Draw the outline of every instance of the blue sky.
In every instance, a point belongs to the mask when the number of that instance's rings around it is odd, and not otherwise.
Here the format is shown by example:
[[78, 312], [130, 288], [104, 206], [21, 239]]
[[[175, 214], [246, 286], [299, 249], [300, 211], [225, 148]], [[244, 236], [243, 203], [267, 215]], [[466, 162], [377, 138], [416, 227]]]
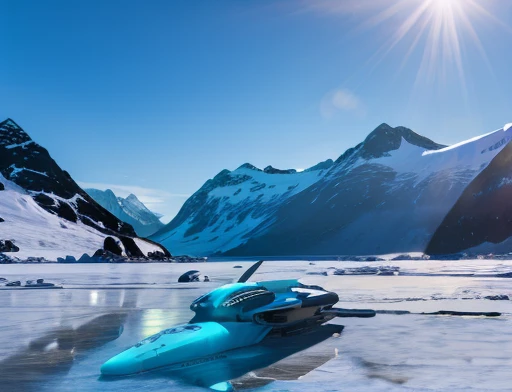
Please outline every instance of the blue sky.
[[171, 217], [185, 200], [207, 180], [225, 168], [232, 170], [247, 161], [259, 167], [306, 168], [328, 158], [334, 159], [359, 142], [381, 122], [407, 126], [439, 143], [451, 144], [501, 127], [512, 120], [512, 79], [509, 74], [512, 57], [512, 30], [507, 25], [512, 18], [512, 2], [505, 0], [407, 0], [406, 5], [397, 0], [183, 1], [46, 1], [0, 0], [0, 13], [4, 16], [0, 31], [3, 58], [0, 62], [0, 118], [12, 117], [39, 143], [46, 147], [57, 162], [79, 182], [102, 188], [109, 187], [124, 197], [132, 191], [155, 210]]

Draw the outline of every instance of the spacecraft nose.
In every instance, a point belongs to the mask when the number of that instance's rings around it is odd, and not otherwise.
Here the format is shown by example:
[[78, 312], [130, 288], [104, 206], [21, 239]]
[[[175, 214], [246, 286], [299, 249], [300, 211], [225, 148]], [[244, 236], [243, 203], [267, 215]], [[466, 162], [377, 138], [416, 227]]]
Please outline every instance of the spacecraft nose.
[[109, 376], [119, 376], [132, 374], [142, 372], [142, 363], [133, 358], [128, 357], [123, 355], [124, 354], [120, 354], [110, 359], [102, 365], [100, 370], [102, 375]]

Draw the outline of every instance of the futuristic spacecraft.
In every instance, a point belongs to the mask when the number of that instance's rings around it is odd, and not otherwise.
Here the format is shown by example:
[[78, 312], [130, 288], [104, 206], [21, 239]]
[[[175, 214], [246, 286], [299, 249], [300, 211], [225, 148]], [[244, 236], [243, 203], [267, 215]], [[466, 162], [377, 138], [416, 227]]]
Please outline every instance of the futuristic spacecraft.
[[263, 368], [284, 358], [321, 342], [344, 329], [342, 325], [326, 323], [336, 317], [374, 317], [374, 310], [356, 310], [338, 309], [333, 307], [338, 301], [338, 295], [317, 286], [304, 285], [296, 280], [282, 280], [255, 282], [247, 282], [263, 261], [259, 261], [247, 270], [237, 283], [224, 285], [196, 299], [189, 308], [196, 313], [188, 324], [179, 325], [162, 331], [141, 341], [103, 364], [100, 370], [103, 376], [114, 377], [134, 375], [147, 372], [162, 372], [197, 385], [223, 391], [231, 390], [230, 380], [237, 378], [252, 370]]

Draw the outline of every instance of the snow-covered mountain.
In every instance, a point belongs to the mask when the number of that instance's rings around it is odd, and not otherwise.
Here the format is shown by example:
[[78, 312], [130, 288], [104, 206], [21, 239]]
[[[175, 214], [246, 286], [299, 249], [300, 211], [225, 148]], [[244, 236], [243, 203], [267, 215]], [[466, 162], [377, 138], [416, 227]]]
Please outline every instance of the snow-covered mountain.
[[93, 254], [97, 250], [103, 248], [105, 238], [110, 236], [117, 240], [125, 255], [138, 257], [147, 255], [148, 249], [169, 253], [162, 247], [138, 238], [130, 225], [121, 221], [94, 201], [89, 195], [80, 188], [67, 172], [61, 169], [45, 149], [36, 143], [13, 120], [9, 119], [0, 123], [0, 199], [0, 239], [12, 239], [20, 250], [14, 254], [17, 258], [42, 257], [50, 261], [68, 255], [78, 257], [85, 253]]
[[509, 142], [512, 137], [507, 131], [512, 127], [511, 123], [504, 128], [507, 133], [505, 137], [493, 147], [498, 147], [502, 148], [490, 163], [466, 188], [455, 204], [444, 218], [439, 227], [434, 234], [427, 248], [427, 252], [434, 254], [456, 253], [464, 250], [477, 247], [476, 252], [480, 249], [487, 252], [492, 251], [503, 253], [512, 251], [512, 210], [511, 206], [512, 196], [512, 146]]
[[326, 161], [303, 172], [278, 171], [271, 167], [261, 171], [248, 163], [231, 172], [226, 169], [209, 181], [186, 202], [174, 220], [154, 235], [153, 239], [181, 253], [204, 255], [219, 253], [236, 256], [254, 255], [307, 255], [378, 254], [409, 251], [424, 251], [437, 228], [471, 182], [481, 173], [512, 138], [512, 129], [508, 127], [447, 147], [438, 144], [404, 127], [393, 128], [382, 123], [362, 143], [348, 150], [334, 162]]
[[126, 198], [119, 197], [114, 194], [112, 190], [108, 189], [104, 191], [90, 188], [85, 190], [95, 201], [110, 212], [120, 220], [130, 224], [138, 235], [142, 237], [147, 237], [154, 233], [164, 226], [157, 216], [146, 207], [135, 195], [131, 194]]

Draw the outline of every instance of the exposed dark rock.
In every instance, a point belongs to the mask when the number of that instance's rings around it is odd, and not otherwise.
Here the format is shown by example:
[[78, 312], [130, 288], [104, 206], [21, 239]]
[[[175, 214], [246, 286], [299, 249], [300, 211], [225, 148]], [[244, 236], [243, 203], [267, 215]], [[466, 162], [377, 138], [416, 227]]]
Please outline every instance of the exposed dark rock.
[[20, 250], [19, 247], [16, 246], [12, 240], [0, 240], [0, 252], [17, 252]]
[[392, 261], [409, 260], [428, 260], [430, 256], [426, 255], [416, 256], [412, 256], [408, 254], [401, 254], [391, 259]]
[[374, 275], [389, 276], [398, 275], [400, 268], [395, 266], [378, 266], [374, 267], [370, 266], [364, 266], [362, 267], [338, 269], [335, 270], [334, 275]]
[[112, 253], [116, 255], [121, 256], [122, 254], [122, 249], [113, 237], [106, 237], [104, 241], [104, 245], [103, 246], [104, 250]]
[[29, 257], [25, 260], [24, 260], [25, 262], [34, 263], [44, 263], [48, 261], [43, 257]]
[[57, 262], [60, 263], [76, 263], [77, 261], [75, 257], [69, 255], [64, 258], [57, 258]]
[[262, 170], [249, 163], [245, 163], [240, 166], [239, 166], [237, 170], [240, 169], [247, 169], [252, 170], [259, 171], [261, 172]]
[[178, 282], [182, 283], [187, 282], [198, 282], [199, 280], [200, 272], [196, 270], [192, 270], [183, 274], [179, 277]]
[[5, 189], [5, 188], [4, 184], [0, 182], [0, 191], [6, 190]]
[[87, 253], [84, 253], [78, 260], [77, 262], [80, 263], [88, 263], [93, 262], [94, 259], [90, 257]]
[[5, 221], [1, 216], [0, 218], [0, 223]]
[[98, 249], [94, 254], [91, 261], [93, 262], [106, 263], [123, 263], [127, 261], [128, 260], [127, 258], [102, 249]]
[[370, 133], [363, 143], [361, 154], [364, 159], [377, 158], [383, 156], [385, 156], [388, 152], [399, 149], [403, 137], [408, 143], [427, 149], [425, 150], [437, 150], [446, 147], [446, 146], [436, 143], [429, 139], [420, 135], [405, 127], [391, 127], [387, 124], [383, 123]]
[[307, 172], [322, 170], [329, 169], [334, 163], [335, 162], [331, 159], [328, 159], [315, 165], [305, 170]]
[[184, 255], [180, 256], [173, 256], [172, 260], [173, 262], [182, 263], [189, 263], [206, 262], [207, 258], [205, 257], [192, 257]]
[[147, 257], [152, 260], [163, 260], [167, 258], [163, 252], [155, 251], [153, 252], [148, 252], [148, 253]]
[[[76, 214], [72, 207], [67, 203], [63, 202], [59, 202], [56, 206], [52, 206], [48, 207], [48, 210], [53, 211], [59, 216], [69, 221], [74, 222], [76, 223], [78, 219]], [[96, 225], [92, 226], [96, 228]]]
[[478, 316], [493, 317], [497, 317], [501, 316], [501, 313], [497, 312], [469, 312], [449, 311], [445, 311], [440, 311], [428, 313], [422, 313], [420, 314], [427, 315], [441, 315], [462, 316]]
[[285, 169], [283, 170], [275, 168], [269, 165], [270, 166], [265, 167], [263, 171], [270, 174], [293, 174], [297, 172], [295, 169]]
[[33, 196], [33, 199], [41, 206], [54, 206], [55, 204], [55, 200], [47, 195], [43, 193], [38, 193], [37, 195]]
[[490, 300], [510, 300], [509, 296], [505, 295], [489, 295], [491, 296], [486, 296], [483, 298]]
[[133, 239], [133, 238], [121, 236], [119, 237], [124, 246], [127, 256], [132, 257], [143, 257], [145, 256], [142, 252], [138, 247]]
[[0, 253], [0, 264], [9, 264], [14, 262], [10, 257], [2, 253]]

